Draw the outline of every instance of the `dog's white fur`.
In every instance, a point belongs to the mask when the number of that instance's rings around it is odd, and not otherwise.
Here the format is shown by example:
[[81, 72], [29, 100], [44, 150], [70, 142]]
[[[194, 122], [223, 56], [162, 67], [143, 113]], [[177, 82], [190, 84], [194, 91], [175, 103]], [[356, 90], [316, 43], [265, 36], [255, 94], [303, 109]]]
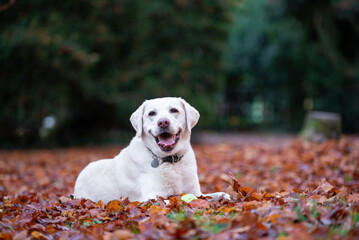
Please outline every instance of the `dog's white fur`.
[[[104, 159], [90, 163], [79, 175], [76, 181], [74, 195], [77, 198], [86, 198], [96, 202], [100, 200], [106, 203], [112, 200], [124, 197], [128, 197], [130, 201], [143, 201], [161, 196], [167, 198], [172, 195], [178, 195], [182, 193], [190, 193], [196, 196], [202, 195], [197, 173], [197, 166], [194, 152], [190, 144], [190, 138], [191, 130], [197, 123], [200, 115], [196, 109], [191, 106], [182, 98], [159, 98], [145, 101], [132, 115], [130, 120], [136, 131], [136, 135], [127, 147], [120, 152], [121, 153], [112, 159]], [[156, 142], [155, 137], [159, 134], [161, 130], [158, 126], [158, 120], [166, 118], [171, 122], [167, 130], [172, 134], [180, 133], [180, 139], [172, 150], [168, 151], [163, 151]], [[156, 155], [161, 158], [174, 155], [184, 156], [179, 162], [173, 163], [162, 163], [155, 169], [151, 165], [153, 155], [149, 149]], [[224, 194], [227, 199], [229, 194], [220, 192], [206, 195], [216, 198]], [[179, 112], [171, 112], [171, 109], [177, 109]], [[148, 114], [153, 111], [155, 115]]]

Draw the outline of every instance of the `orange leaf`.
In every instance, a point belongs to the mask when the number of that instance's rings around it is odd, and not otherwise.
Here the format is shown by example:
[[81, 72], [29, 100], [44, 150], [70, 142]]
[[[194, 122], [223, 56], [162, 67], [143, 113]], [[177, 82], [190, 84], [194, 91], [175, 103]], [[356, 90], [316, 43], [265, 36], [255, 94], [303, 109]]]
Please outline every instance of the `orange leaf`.
[[227, 207], [223, 209], [223, 213], [227, 214], [233, 212], [238, 212], [240, 209], [236, 207]]
[[121, 202], [117, 200], [114, 200], [110, 202], [106, 205], [106, 210], [110, 212], [116, 212], [120, 211], [121, 207]]
[[251, 197], [255, 200], [261, 201], [263, 196], [262, 195], [257, 193], [258, 192], [253, 192], [251, 195]]
[[273, 197], [271, 193], [265, 193], [264, 197], [265, 199], [269, 199]]
[[105, 206], [102, 200], [101, 200], [96, 203], [96, 207], [102, 208], [106, 207]]
[[169, 213], [169, 209], [165, 208], [160, 207], [162, 206], [152, 205], [150, 208], [150, 215], [153, 215], [155, 213], [167, 214]]
[[272, 214], [268, 216], [268, 219], [274, 224], [276, 224], [276, 219], [281, 217], [281, 215], [279, 214]]
[[32, 235], [35, 239], [44, 240], [48, 239], [46, 236], [41, 233], [37, 231], [33, 231], [31, 234], [31, 237]]

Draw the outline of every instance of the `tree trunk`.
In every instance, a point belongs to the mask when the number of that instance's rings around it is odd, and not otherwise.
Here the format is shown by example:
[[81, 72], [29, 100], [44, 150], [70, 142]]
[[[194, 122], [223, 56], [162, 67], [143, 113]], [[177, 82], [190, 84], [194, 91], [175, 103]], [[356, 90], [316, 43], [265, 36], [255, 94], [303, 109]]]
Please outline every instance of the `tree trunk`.
[[321, 142], [327, 139], [339, 139], [341, 135], [341, 118], [340, 114], [336, 113], [326, 112], [320, 112], [314, 111], [308, 113], [305, 120], [305, 123], [302, 129], [301, 134], [302, 139], [309, 141]]

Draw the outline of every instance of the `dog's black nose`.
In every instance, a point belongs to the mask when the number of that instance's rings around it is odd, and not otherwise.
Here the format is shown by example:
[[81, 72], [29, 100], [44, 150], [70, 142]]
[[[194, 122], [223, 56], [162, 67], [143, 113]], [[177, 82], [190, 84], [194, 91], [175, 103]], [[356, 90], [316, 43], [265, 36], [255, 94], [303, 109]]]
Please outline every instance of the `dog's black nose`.
[[157, 125], [161, 128], [167, 128], [170, 124], [170, 123], [169, 119], [165, 118], [161, 118], [163, 119], [159, 119], [157, 123]]

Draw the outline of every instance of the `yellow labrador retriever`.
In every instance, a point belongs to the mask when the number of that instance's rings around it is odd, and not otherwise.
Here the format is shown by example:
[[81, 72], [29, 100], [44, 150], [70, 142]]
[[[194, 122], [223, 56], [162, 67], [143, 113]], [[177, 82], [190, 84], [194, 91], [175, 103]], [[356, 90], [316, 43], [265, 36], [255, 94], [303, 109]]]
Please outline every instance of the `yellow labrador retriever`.
[[[74, 194], [76, 198], [86, 198], [96, 202], [100, 200], [106, 202], [123, 197], [128, 197], [130, 201], [143, 201], [161, 196], [167, 198], [172, 195], [178, 195], [182, 193], [190, 193], [196, 196], [202, 195], [197, 173], [197, 165], [194, 152], [190, 144], [191, 129], [197, 124], [200, 115], [198, 111], [181, 98], [166, 97], [154, 99], [145, 101], [132, 115], [130, 120], [136, 132], [136, 136], [132, 140], [128, 147], [124, 148], [117, 156], [112, 159], [99, 160], [91, 163], [83, 169], [76, 180]], [[219, 192], [206, 195], [217, 198], [223, 195], [226, 199], [230, 196], [225, 193]]]

